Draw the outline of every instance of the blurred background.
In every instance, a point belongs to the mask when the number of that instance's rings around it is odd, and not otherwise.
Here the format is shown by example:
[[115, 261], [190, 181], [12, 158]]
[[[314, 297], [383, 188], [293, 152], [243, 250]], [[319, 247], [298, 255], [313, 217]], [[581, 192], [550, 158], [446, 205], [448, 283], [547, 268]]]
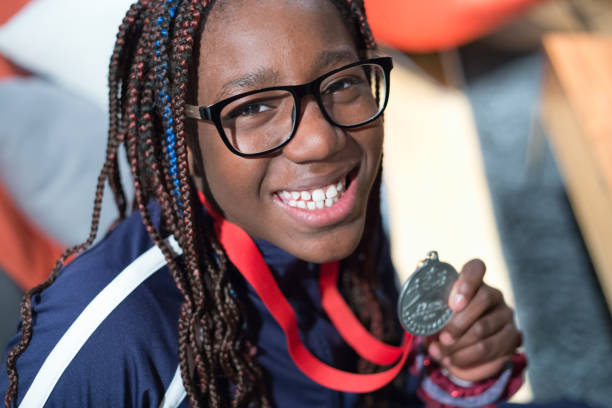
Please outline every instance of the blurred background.
[[[487, 282], [502, 289], [508, 302], [514, 305], [529, 361], [528, 381], [513, 400], [524, 402], [565, 398], [589, 402], [600, 407], [612, 407], [612, 141], [612, 0], [365, 0], [373, 32], [380, 44], [382, 53], [394, 56], [391, 98], [385, 115], [384, 212], [400, 282], [404, 280], [429, 250], [438, 250], [441, 259], [458, 267], [475, 256], [483, 259], [488, 265]], [[83, 241], [88, 233], [96, 179], [103, 162], [107, 126], [106, 73], [117, 27], [131, 0], [3, 0], [0, 6], [0, 349], [15, 331], [22, 293], [43, 280], [64, 248]], [[116, 215], [111, 199], [104, 202], [101, 229], [107, 228]], [[128, 170], [124, 167], [125, 185], [129, 185]]]

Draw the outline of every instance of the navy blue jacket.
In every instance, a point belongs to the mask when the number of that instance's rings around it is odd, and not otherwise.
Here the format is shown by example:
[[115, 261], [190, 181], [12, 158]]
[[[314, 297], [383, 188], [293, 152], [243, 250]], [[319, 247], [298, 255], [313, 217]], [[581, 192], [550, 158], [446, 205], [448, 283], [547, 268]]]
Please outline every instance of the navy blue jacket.
[[[34, 335], [28, 348], [18, 360], [19, 386], [17, 400], [21, 403], [28, 389], [34, 406], [61, 407], [129, 407], [188, 406], [181, 383], [177, 381], [177, 324], [182, 297], [167, 269], [159, 250], [152, 244], [137, 211], [121, 223], [101, 241], [65, 267], [54, 284], [33, 299]], [[273, 403], [276, 407], [355, 407], [360, 405], [358, 395], [329, 390], [313, 382], [296, 367], [288, 353], [283, 332], [250, 286], [245, 281], [243, 290], [248, 303], [247, 325], [256, 342], [258, 350], [257, 359], [263, 369]], [[303, 341], [308, 349], [321, 360], [340, 369], [355, 371], [357, 356], [344, 342], [321, 308], [318, 290], [318, 265], [307, 263], [264, 241], [256, 241], [278, 284], [296, 311]], [[406, 370], [403, 388], [389, 390], [394, 406], [407, 408], [423, 406], [415, 392], [424, 379], [410, 374]], [[382, 250], [379, 268], [386, 286], [382, 295], [394, 304], [396, 295], [393, 269], [386, 245]], [[0, 395], [6, 390], [8, 382], [6, 371], [0, 372]], [[151, 206], [154, 222], [159, 225], [159, 207]], [[429, 393], [453, 399], [431, 385]], [[501, 384], [495, 398], [500, 396], [505, 384]], [[10, 349], [18, 340], [18, 335], [9, 344]], [[464, 406], [476, 406], [480, 399]]]

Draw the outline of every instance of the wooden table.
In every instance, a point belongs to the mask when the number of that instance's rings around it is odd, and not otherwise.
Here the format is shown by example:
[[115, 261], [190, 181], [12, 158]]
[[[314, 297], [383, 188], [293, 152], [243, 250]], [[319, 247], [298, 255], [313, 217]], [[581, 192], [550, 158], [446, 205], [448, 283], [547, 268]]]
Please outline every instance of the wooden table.
[[541, 114], [576, 217], [610, 310], [612, 311], [612, 37], [597, 36], [581, 33], [549, 34], [543, 41], [548, 62], [544, 76], [544, 88]]

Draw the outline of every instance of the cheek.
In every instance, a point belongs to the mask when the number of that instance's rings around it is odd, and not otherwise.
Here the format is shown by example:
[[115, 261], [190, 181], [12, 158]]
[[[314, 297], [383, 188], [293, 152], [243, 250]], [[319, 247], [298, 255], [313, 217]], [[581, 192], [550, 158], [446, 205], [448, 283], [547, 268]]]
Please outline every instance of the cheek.
[[381, 131], [374, 135], [373, 135], [370, 148], [372, 153], [376, 158], [377, 156], [377, 162], [380, 162], [381, 158], [382, 158], [384, 141], [382, 129], [381, 130]]
[[200, 132], [199, 142], [201, 147], [202, 159], [206, 181], [214, 199], [229, 220], [236, 221], [240, 214], [246, 208], [255, 208], [258, 203], [259, 188], [264, 172], [257, 161], [243, 158], [231, 153], [216, 133], [212, 134], [206, 132]]
[[233, 199], [241, 199], [246, 195], [248, 188], [248, 183], [245, 183], [245, 178], [240, 165], [234, 158], [217, 149], [205, 148], [202, 153], [206, 180], [215, 200], [221, 207], [221, 209], [225, 211], [228, 203]]
[[204, 169], [204, 173], [208, 186], [213, 194], [215, 200], [221, 206], [225, 196], [232, 194], [232, 186], [240, 182], [242, 177], [236, 177], [232, 181], [232, 175], [235, 174], [228, 170], [234, 167], [232, 154], [227, 150], [213, 126], [199, 126], [199, 141], [202, 158], [202, 162]]
[[384, 133], [382, 120], [380, 119], [373, 123], [372, 127], [355, 132], [354, 137], [357, 142], [365, 153], [373, 170], [377, 172], [383, 152]]

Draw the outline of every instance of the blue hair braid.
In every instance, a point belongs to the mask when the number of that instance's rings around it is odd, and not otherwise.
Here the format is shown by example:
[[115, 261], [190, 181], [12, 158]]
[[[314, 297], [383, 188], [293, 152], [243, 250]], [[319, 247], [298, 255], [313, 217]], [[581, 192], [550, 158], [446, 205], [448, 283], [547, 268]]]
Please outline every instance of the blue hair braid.
[[[174, 185], [173, 194], [176, 198], [179, 210], [182, 214], [182, 204], [178, 174], [177, 158], [176, 151], [176, 139], [173, 124], [171, 101], [168, 91], [168, 65], [165, 60], [155, 68], [157, 77], [161, 84], [157, 101], [162, 113], [162, 121], [165, 137], [165, 149], [168, 160], [170, 177]], [[175, 16], [175, 11], [178, 4], [177, 0], [166, 0], [165, 4], [167, 8], [168, 22], [164, 16], [159, 16], [156, 22], [162, 36], [167, 42], [169, 21]], [[155, 41], [155, 52], [158, 57], [161, 53], [161, 47], [160, 40]]]

